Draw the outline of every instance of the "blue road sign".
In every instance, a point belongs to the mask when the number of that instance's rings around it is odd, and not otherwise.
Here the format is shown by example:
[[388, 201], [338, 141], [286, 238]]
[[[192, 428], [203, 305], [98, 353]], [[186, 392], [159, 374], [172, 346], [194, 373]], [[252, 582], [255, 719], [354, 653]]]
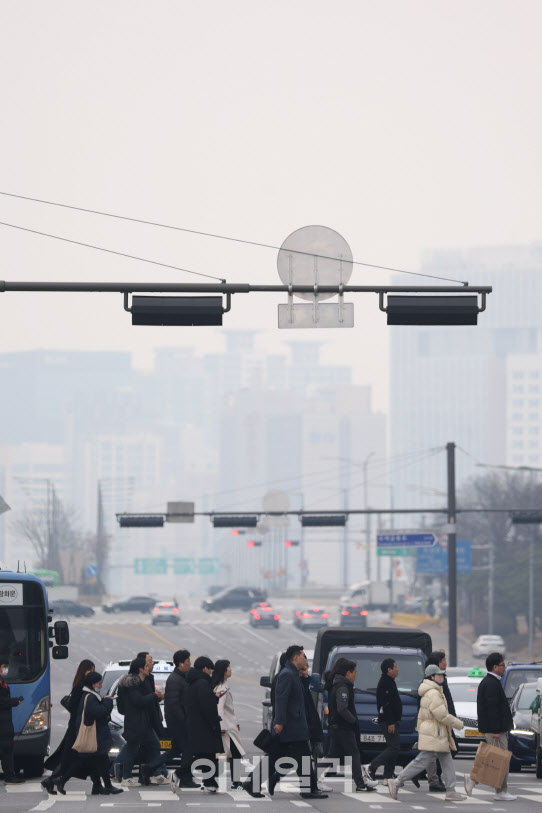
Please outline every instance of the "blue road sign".
[[[424, 574], [443, 575], [448, 573], [448, 552], [447, 547], [437, 545], [431, 548], [418, 548], [417, 553], [417, 573]], [[456, 547], [457, 573], [470, 574], [472, 569], [471, 560], [471, 541], [467, 540], [457, 540]]]
[[88, 565], [86, 569], [86, 574], [90, 577], [96, 577], [98, 573], [98, 568], [94, 565]]
[[382, 533], [377, 535], [377, 548], [394, 547], [405, 547], [430, 548], [436, 545], [439, 535], [430, 532], [408, 531], [397, 531], [399, 532]]

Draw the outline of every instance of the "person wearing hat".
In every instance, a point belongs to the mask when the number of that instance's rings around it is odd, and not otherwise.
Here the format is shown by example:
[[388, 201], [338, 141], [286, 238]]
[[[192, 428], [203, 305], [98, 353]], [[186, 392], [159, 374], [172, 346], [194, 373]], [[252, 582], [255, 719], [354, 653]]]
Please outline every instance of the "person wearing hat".
[[456, 776], [451, 751], [456, 748], [451, 732], [453, 728], [459, 730], [463, 729], [463, 722], [449, 712], [443, 690], [444, 672], [434, 663], [425, 668], [425, 677], [418, 691], [421, 699], [417, 722], [419, 755], [409, 763], [395, 779], [388, 779], [388, 789], [393, 799], [397, 800], [399, 789], [409, 780], [425, 769], [438, 757], [442, 768], [442, 779], [446, 792], [445, 801], [464, 801], [467, 797], [455, 791]]

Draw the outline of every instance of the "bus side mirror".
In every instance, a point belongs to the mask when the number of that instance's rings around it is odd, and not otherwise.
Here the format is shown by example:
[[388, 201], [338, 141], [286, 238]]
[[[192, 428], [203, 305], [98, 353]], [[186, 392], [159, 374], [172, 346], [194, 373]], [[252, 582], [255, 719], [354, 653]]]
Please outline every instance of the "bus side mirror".
[[[55, 622], [54, 627], [54, 635], [56, 644], [60, 647], [67, 645], [69, 642], [69, 633], [68, 622], [61, 620]], [[62, 657], [68, 657], [67, 656], [59, 656]]]
[[58, 646], [54, 646], [52, 651], [52, 655], [53, 659], [68, 659], [68, 647], [63, 645]]

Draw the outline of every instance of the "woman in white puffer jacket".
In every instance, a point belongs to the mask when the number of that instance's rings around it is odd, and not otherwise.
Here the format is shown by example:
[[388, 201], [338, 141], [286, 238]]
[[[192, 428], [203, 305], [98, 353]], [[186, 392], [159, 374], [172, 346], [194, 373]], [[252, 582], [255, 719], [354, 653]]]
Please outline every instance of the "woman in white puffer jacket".
[[392, 798], [397, 799], [398, 791], [405, 783], [427, 768], [433, 759], [438, 756], [442, 769], [442, 780], [446, 789], [445, 801], [464, 801], [467, 797], [455, 792], [456, 776], [451, 751], [457, 749], [451, 733], [452, 727], [460, 731], [463, 727], [463, 722], [449, 713], [442, 685], [445, 673], [435, 665], [429, 665], [425, 671], [425, 678], [418, 690], [421, 700], [417, 723], [419, 755], [405, 767], [396, 779], [388, 779], [388, 788]]

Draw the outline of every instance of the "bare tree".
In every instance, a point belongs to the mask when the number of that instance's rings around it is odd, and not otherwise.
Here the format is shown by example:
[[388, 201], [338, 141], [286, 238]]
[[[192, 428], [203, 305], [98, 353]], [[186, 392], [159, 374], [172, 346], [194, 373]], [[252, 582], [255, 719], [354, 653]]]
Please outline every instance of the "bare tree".
[[[472, 620], [477, 622], [481, 632], [487, 632], [487, 610], [486, 599], [489, 587], [488, 555], [494, 555], [495, 631], [505, 634], [516, 630], [516, 615], [526, 615], [528, 610], [528, 542], [531, 535], [539, 531], [531, 526], [515, 526], [512, 532], [509, 514], [488, 511], [474, 514], [459, 514], [458, 531], [462, 539], [470, 539], [474, 545], [473, 562], [475, 566], [471, 575], [460, 577], [460, 583], [471, 598]], [[493, 472], [472, 479], [462, 491], [458, 500], [460, 507], [532, 509], [542, 505], [542, 482], [530, 472]], [[542, 551], [537, 550], [534, 562], [535, 574], [542, 573]], [[542, 597], [536, 595], [536, 615], [540, 617], [542, 610]], [[539, 582], [535, 575], [535, 584]]]
[[83, 537], [77, 526], [76, 512], [71, 508], [64, 505], [53, 489], [52, 499], [27, 509], [18, 517], [14, 521], [12, 526], [16, 535], [30, 542], [35, 553], [40, 567], [54, 570], [62, 574], [63, 570], [59, 551], [67, 551], [71, 552], [79, 550], [83, 547]]

